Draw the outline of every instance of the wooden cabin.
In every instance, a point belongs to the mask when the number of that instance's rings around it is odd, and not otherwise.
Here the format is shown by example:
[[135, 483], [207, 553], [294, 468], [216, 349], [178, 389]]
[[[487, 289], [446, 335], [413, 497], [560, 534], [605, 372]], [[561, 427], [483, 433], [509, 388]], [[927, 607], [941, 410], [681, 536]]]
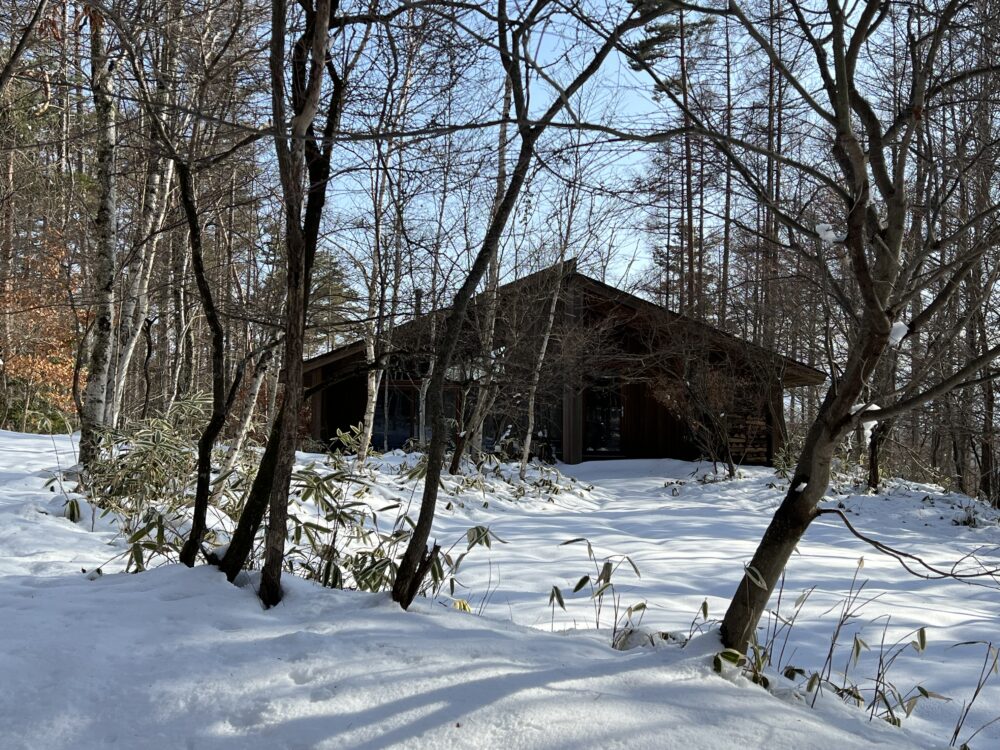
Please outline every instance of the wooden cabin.
[[[484, 450], [500, 450], [526, 430], [526, 394], [555, 293], [557, 301], [554, 323], [539, 382], [533, 445], [538, 453], [571, 464], [598, 458], [624, 457], [723, 458], [727, 449], [736, 463], [769, 465], [784, 441], [783, 394], [787, 388], [818, 385], [826, 379], [822, 372], [581, 274], [569, 261], [498, 289], [492, 350], [484, 355], [482, 326], [489, 310], [482, 296], [472, 302], [455, 362], [448, 372], [446, 402], [457, 437], [487, 372], [491, 372], [491, 407], [481, 433]], [[376, 449], [392, 449], [419, 442], [419, 399], [433, 354], [432, 332], [442, 326], [441, 312], [417, 316], [394, 328], [376, 410], [373, 444]], [[337, 432], [361, 423], [365, 406], [367, 367], [363, 342], [356, 341], [304, 362], [304, 382], [310, 405], [310, 434], [328, 445], [336, 441]]]

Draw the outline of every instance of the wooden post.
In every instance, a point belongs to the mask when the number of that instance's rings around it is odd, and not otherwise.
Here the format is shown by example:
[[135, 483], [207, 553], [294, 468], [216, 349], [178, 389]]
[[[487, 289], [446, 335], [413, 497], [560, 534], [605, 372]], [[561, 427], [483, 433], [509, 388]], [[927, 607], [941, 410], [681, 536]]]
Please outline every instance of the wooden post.
[[[578, 369], [567, 372], [563, 384], [562, 425], [562, 449], [560, 459], [567, 464], [576, 464], [582, 462], [583, 444], [583, 412], [581, 378]], [[581, 306], [580, 293], [572, 277], [568, 275], [563, 296], [563, 313], [564, 325], [568, 329], [578, 320]]]
[[783, 408], [784, 404], [783, 391], [781, 380], [776, 380], [770, 383], [768, 399], [767, 417], [767, 425], [769, 433], [768, 438], [767, 464], [773, 466], [775, 458], [783, 448], [787, 437], [787, 430], [785, 422]]
[[562, 461], [567, 464], [576, 464], [582, 462], [583, 436], [583, 418], [582, 395], [576, 382], [565, 382], [563, 393], [562, 426]]

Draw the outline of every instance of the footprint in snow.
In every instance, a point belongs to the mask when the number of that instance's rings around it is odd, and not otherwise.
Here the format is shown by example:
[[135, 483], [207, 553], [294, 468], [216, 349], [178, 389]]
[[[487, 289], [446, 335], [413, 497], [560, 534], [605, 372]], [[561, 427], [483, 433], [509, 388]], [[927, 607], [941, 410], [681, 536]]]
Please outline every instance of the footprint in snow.
[[327, 687], [319, 687], [310, 691], [309, 700], [314, 703], [332, 700], [334, 696], [334, 691]]
[[313, 681], [315, 677], [315, 673], [313, 669], [307, 667], [303, 668], [297, 668], [290, 671], [288, 677], [297, 685], [303, 685]]

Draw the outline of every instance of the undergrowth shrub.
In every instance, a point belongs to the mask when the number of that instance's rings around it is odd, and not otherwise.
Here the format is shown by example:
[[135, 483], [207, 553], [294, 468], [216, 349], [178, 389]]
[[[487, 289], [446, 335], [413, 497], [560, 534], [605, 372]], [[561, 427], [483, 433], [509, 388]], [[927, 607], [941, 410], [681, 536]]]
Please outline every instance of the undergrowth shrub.
[[[340, 461], [331, 471], [320, 471], [315, 464], [293, 472], [294, 499], [289, 513], [291, 545], [286, 555], [286, 564], [293, 572], [331, 588], [352, 588], [368, 591], [381, 591], [392, 585], [391, 556], [401, 535], [380, 532], [377, 514], [400, 508], [398, 502], [376, 510], [360, 499], [365, 493], [366, 487], [363, 478], [351, 474]], [[352, 485], [358, 488], [352, 492]]]
[[[426, 455], [401, 462], [397, 468], [379, 462], [377, 453], [359, 464], [355, 453], [361, 430], [356, 428], [338, 433], [335, 449], [323, 462], [295, 468], [291, 478], [289, 501], [289, 539], [284, 562], [287, 571], [327, 587], [373, 592], [390, 591], [414, 524], [407, 512], [427, 474]], [[189, 530], [196, 480], [196, 442], [207, 418], [208, 402], [203, 398], [178, 403], [164, 416], [132, 423], [126, 429], [106, 432], [102, 437], [100, 455], [87, 478], [92, 506], [115, 523], [125, 544], [126, 570], [135, 571], [176, 560]], [[488, 460], [480, 471], [442, 478], [446, 509], [453, 510], [478, 497], [483, 508], [498, 494], [512, 500], [531, 494], [551, 498], [570, 485], [554, 468], [540, 467], [528, 482], [521, 482], [507, 464]], [[237, 522], [251, 487], [257, 462], [255, 449], [248, 449], [238, 458], [235, 468], [225, 476], [214, 476], [205, 547], [223, 546]], [[472, 611], [458, 577], [463, 562], [472, 549], [505, 542], [484, 525], [470, 528], [435, 559], [421, 594], [449, 598], [457, 609]], [[259, 569], [263, 559], [263, 528], [246, 566]], [[390, 487], [399, 493], [411, 492], [409, 502], [398, 496], [387, 499], [379, 493]], [[224, 465], [226, 447], [220, 447], [212, 463], [217, 467]], [[485, 591], [480, 607], [484, 606], [491, 592]]]
[[[574, 594], [585, 590], [589, 591], [589, 601], [592, 609], [595, 629], [600, 630], [603, 622], [608, 622], [607, 614], [610, 609], [611, 633], [611, 645], [619, 651], [635, 645], [634, 635], [639, 632], [642, 617], [646, 609], [646, 602], [641, 601], [622, 608], [621, 596], [615, 585], [615, 576], [620, 569], [627, 564], [637, 578], [642, 578], [639, 569], [628, 555], [619, 554], [598, 558], [590, 541], [581, 536], [563, 542], [560, 546], [582, 543], [586, 545], [588, 560], [594, 571], [580, 577], [572, 589]], [[552, 626], [554, 630], [555, 605], [566, 611], [565, 598], [559, 586], [551, 586], [548, 603], [552, 611]]]
[[[891, 617], [881, 616], [859, 625], [862, 609], [873, 600], [862, 596], [867, 581], [858, 580], [865, 561], [860, 558], [848, 591], [839, 606], [839, 613], [832, 629], [826, 656], [821, 666], [809, 668], [784, 660], [789, 638], [805, 604], [816, 587], [809, 588], [797, 597], [789, 610], [782, 610], [784, 580], [778, 592], [776, 609], [769, 611], [769, 623], [763, 633], [763, 640], [756, 635], [745, 655], [734, 649], [723, 649], [713, 658], [713, 669], [720, 674], [739, 673], [762, 687], [773, 690], [775, 673], [794, 683], [790, 696], [813, 705], [821, 694], [828, 691], [844, 701], [864, 710], [870, 720], [879, 719], [896, 726], [913, 714], [919, 704], [926, 700], [951, 701], [948, 697], [917, 684], [905, 689], [897, 685], [892, 675], [893, 666], [905, 655], [920, 658], [927, 648], [927, 631], [922, 626], [893, 641], [888, 638]], [[860, 678], [854, 674], [858, 664], [867, 652], [875, 659], [874, 673]], [[877, 645], [873, 647], [861, 634], [874, 625], [880, 631]]]
[[72, 408], [72, 401], [66, 404], [68, 393], [57, 387], [40, 383], [32, 383], [21, 379], [3, 375], [2, 361], [0, 361], [0, 429], [13, 430], [21, 432], [43, 434], [57, 432], [73, 432], [72, 417], [68, 415], [66, 408]]
[[[397, 500], [375, 507], [364, 499], [370, 492], [373, 477], [351, 471], [344, 457], [335, 454], [330, 457], [331, 466], [322, 468], [313, 464], [293, 473], [294, 492], [290, 514], [292, 544], [286, 556], [287, 569], [309, 580], [314, 580], [327, 587], [374, 592], [389, 591], [395, 581], [400, 557], [409, 541], [414, 522], [403, 511], [402, 500]], [[485, 526], [475, 526], [435, 559], [422, 593], [437, 597], [446, 586], [457, 608], [471, 611], [467, 601], [455, 597], [458, 571], [466, 555], [476, 546], [491, 547], [494, 541], [504, 542]], [[427, 466], [424, 461], [405, 473], [408, 480], [422, 478]], [[459, 553], [455, 549], [465, 540], [465, 550]]]
[[790, 429], [787, 438], [773, 455], [773, 463], [776, 475], [785, 480], [790, 480], [794, 473], [797, 462], [805, 443], [805, 429], [801, 426], [795, 429]]
[[183, 533], [193, 497], [197, 456], [194, 448], [199, 430], [207, 418], [208, 403], [203, 397], [177, 401], [170, 410], [162, 416], [135, 422], [120, 430], [105, 430], [100, 437], [98, 456], [87, 474], [88, 489], [92, 503], [102, 516], [111, 516], [127, 546], [127, 570], [144, 571], [154, 557], [163, 562], [176, 560], [183, 542]]

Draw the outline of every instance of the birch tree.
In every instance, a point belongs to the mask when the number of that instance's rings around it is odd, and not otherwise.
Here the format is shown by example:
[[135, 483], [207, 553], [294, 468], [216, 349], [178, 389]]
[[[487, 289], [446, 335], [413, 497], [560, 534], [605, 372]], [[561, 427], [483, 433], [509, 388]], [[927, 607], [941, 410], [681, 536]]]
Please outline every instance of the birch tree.
[[112, 334], [114, 322], [114, 292], [117, 234], [115, 157], [116, 145], [116, 121], [113, 85], [114, 62], [109, 56], [104, 32], [105, 20], [99, 12], [91, 9], [88, 15], [90, 42], [90, 75], [95, 114], [98, 204], [94, 221], [95, 255], [92, 271], [95, 306], [87, 379], [80, 419], [81, 423], [80, 461], [86, 468], [97, 456], [99, 433], [106, 423], [110, 412], [107, 401], [112, 352]]

